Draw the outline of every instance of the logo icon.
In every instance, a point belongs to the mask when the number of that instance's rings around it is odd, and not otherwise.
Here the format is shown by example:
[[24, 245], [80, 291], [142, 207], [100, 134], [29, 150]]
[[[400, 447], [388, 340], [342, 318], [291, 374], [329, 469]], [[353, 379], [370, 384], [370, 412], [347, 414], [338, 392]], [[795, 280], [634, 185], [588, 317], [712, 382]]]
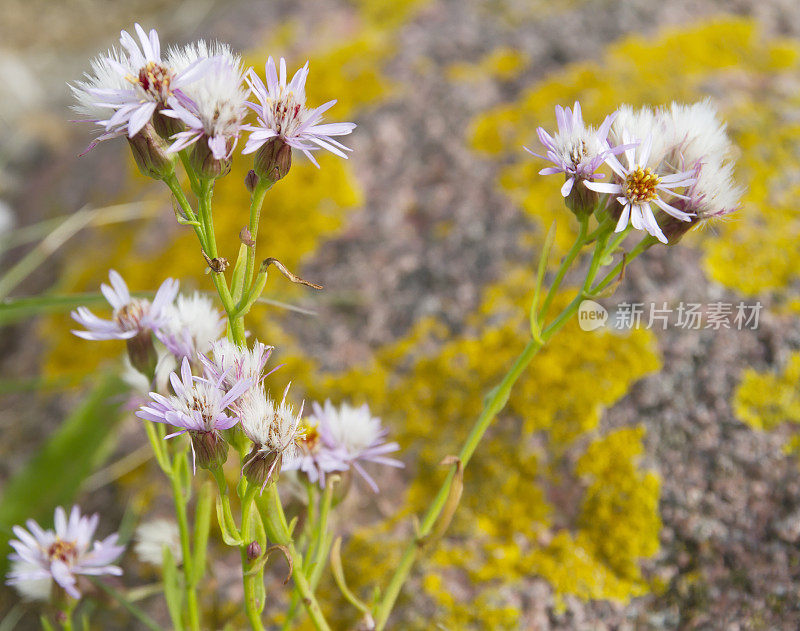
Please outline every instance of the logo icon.
[[578, 320], [580, 328], [584, 331], [593, 331], [599, 328], [605, 327], [608, 317], [608, 312], [603, 306], [596, 302], [591, 300], [585, 300], [581, 302], [578, 311]]

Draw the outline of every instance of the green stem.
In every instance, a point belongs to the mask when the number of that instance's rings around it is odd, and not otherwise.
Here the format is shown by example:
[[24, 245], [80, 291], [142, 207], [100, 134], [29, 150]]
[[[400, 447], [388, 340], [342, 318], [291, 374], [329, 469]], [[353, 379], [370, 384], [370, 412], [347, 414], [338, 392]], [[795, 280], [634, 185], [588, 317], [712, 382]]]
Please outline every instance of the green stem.
[[[184, 579], [184, 584], [189, 620], [189, 627], [194, 631], [200, 631], [199, 611], [196, 588], [192, 581], [193, 571], [192, 564], [193, 560], [190, 543], [190, 533], [188, 523], [186, 501], [180, 477], [180, 473], [174, 464], [170, 476], [170, 478], [176, 515], [178, 523], [183, 561]], [[186, 457], [180, 454], [180, 458]]]
[[188, 151], [185, 149], [179, 152], [179, 156], [190, 183], [190, 186], [193, 192], [197, 193], [199, 189], [197, 177], [193, 168], [189, 160]]
[[[330, 475], [321, 502], [319, 516], [313, 523], [313, 535], [312, 542], [309, 548], [306, 566], [303, 570], [308, 573], [308, 580], [311, 588], [315, 593], [325, 567], [332, 539], [328, 534], [327, 523], [333, 499], [333, 488], [339, 478], [335, 475]], [[289, 610], [283, 624], [282, 629], [287, 630], [291, 627], [292, 623], [298, 612], [300, 600], [299, 595], [295, 592], [292, 597]], [[310, 503], [314, 496], [311, 491], [317, 487], [309, 485], [309, 495]]]
[[250, 288], [252, 284], [255, 263], [256, 247], [255, 242], [257, 241], [258, 229], [261, 211], [266, 194], [272, 186], [273, 182], [264, 178], [260, 178], [252, 194], [251, 200], [248, 230], [254, 243], [247, 248], [247, 254], [245, 271], [244, 276], [244, 289], [240, 306], [246, 302]]
[[580, 221], [578, 234], [574, 243], [564, 259], [563, 259], [555, 278], [546, 296], [539, 314], [539, 322], [545, 319], [552, 302], [556, 295], [563, 279], [570, 267], [581, 251], [586, 241], [586, 237], [588, 229], [588, 217]]
[[[163, 180], [169, 188], [187, 219], [192, 222], [197, 222], [197, 218], [176, 176], [173, 174]], [[204, 251], [207, 249], [206, 236], [202, 226], [192, 225]]]
[[292, 561], [293, 571], [292, 575], [293, 585], [298, 593], [315, 628], [319, 631], [331, 631], [325, 619], [318, 602], [303, 570], [304, 566], [302, 555], [297, 550], [292, 539], [275, 483], [270, 483], [262, 496], [257, 499], [267, 533], [272, 540], [286, 547]]
[[253, 516], [252, 511], [254, 504], [255, 497], [259, 490], [258, 485], [248, 485], [242, 503], [242, 530], [241, 561], [242, 565], [245, 606], [247, 616], [252, 628], [257, 631], [263, 631], [264, 627], [260, 615], [260, 608], [257, 596], [257, 581], [263, 581], [263, 575], [261, 571], [250, 575], [251, 562], [248, 558], [247, 548], [251, 540], [251, 524]]
[[[492, 392], [482, 412], [469, 434], [458, 456], [462, 467], [466, 467], [486, 431], [494, 419], [505, 406], [508, 400], [513, 386], [542, 346], [574, 316], [584, 298], [584, 292], [580, 292], [543, 331], [540, 340], [530, 340], [500, 383]], [[397, 598], [420, 551], [423, 543], [432, 530], [447, 502], [456, 472], [456, 467], [452, 467], [420, 524], [415, 538], [408, 544], [375, 612], [376, 631], [384, 629]], [[580, 250], [585, 239], [586, 227], [584, 222], [573, 247], [563, 262], [555, 281], [555, 287], [559, 284]], [[606, 239], [601, 238], [597, 243], [586, 281], [586, 286], [590, 286], [598, 270], [601, 256], [605, 250]], [[554, 295], [552, 287], [542, 311], [542, 315]], [[613, 270], [609, 277], [613, 278]]]

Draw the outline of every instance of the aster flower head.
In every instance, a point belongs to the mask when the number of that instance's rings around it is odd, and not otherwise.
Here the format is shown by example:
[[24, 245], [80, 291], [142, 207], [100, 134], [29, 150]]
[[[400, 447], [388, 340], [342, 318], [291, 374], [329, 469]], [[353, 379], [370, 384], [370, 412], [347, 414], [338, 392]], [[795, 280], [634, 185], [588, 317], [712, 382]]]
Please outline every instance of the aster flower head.
[[274, 347], [255, 341], [252, 348], [241, 347], [231, 342], [226, 338], [221, 338], [211, 344], [210, 353], [206, 355], [201, 354], [200, 359], [206, 370], [207, 375], [213, 379], [223, 379], [224, 383], [230, 385], [236, 381], [247, 380], [254, 385], [260, 384], [266, 376], [272, 372], [264, 374], [264, 369]]
[[666, 202], [662, 197], [666, 195], [682, 197], [673, 190], [694, 184], [693, 173], [686, 171], [665, 173], [651, 162], [652, 155], [653, 137], [652, 133], [645, 137], [638, 146], [630, 146], [633, 140], [626, 130], [622, 130], [622, 141], [627, 147], [624, 151], [627, 167], [614, 155], [607, 156], [605, 161], [615, 174], [615, 183], [605, 183], [584, 181], [584, 185], [593, 191], [615, 195], [622, 208], [614, 231], [621, 232], [630, 224], [637, 230], [644, 230], [664, 243], [668, 242], [655, 217], [651, 202], [668, 215], [680, 221], [690, 222], [692, 215]]
[[[176, 103], [182, 95], [182, 90], [202, 76], [206, 70], [206, 59], [199, 59], [177, 71], [162, 59], [160, 41], [155, 28], [148, 33], [137, 23], [134, 28], [139, 42], [125, 30], [121, 32], [120, 43], [125, 52], [112, 50], [105, 56], [100, 56], [92, 62], [93, 75], [86, 75], [86, 79], [70, 87], [79, 102], [75, 110], [86, 116], [86, 120], [100, 124], [106, 130], [97, 141], [125, 134], [131, 139], [152, 120], [157, 112]], [[161, 125], [156, 124], [157, 130], [162, 133]]]
[[196, 464], [204, 468], [214, 468], [224, 463], [227, 455], [227, 444], [219, 432], [229, 429], [239, 422], [238, 416], [231, 408], [232, 404], [253, 385], [245, 380], [237, 382], [227, 389], [223, 383], [225, 377], [215, 380], [192, 375], [189, 359], [184, 356], [179, 375], [174, 371], [169, 377], [174, 394], [167, 397], [155, 392], [150, 393], [151, 401], [141, 407], [136, 415], [143, 419], [174, 426], [180, 429], [165, 438], [170, 438], [189, 432]]
[[106, 320], [96, 317], [87, 307], [79, 307], [71, 313], [72, 318], [86, 329], [85, 331], [72, 330], [73, 334], [84, 339], [91, 340], [130, 339], [144, 332], [157, 331], [166, 322], [168, 311], [178, 292], [180, 282], [170, 278], [166, 279], [157, 291], [152, 303], [147, 300], [132, 297], [124, 280], [115, 270], [109, 270], [110, 285], [102, 284], [101, 291], [113, 310], [112, 320]]
[[608, 134], [616, 114], [609, 115], [597, 129], [583, 122], [580, 103], [576, 101], [573, 109], [557, 105], [555, 109], [558, 128], [558, 132], [552, 137], [543, 127], [537, 127], [537, 134], [546, 151], [545, 155], [538, 154], [525, 147], [525, 150], [535, 156], [551, 162], [554, 166], [544, 168], [538, 173], [545, 175], [563, 173], [567, 178], [560, 192], [567, 199], [578, 181], [604, 177], [598, 171], [607, 156], [621, 152], [625, 147], [611, 148], [607, 142]]
[[375, 493], [379, 490], [375, 481], [363, 467], [362, 463], [370, 462], [400, 468], [404, 466], [402, 462], [386, 455], [400, 449], [396, 442], [385, 442], [388, 430], [382, 427], [380, 419], [373, 416], [366, 404], [355, 408], [344, 402], [337, 408], [327, 399], [324, 405], [314, 403], [311, 421], [318, 423], [321, 440], [330, 452], [335, 453], [360, 474]]
[[685, 196], [676, 201], [675, 206], [692, 215], [691, 222], [683, 223], [660, 212], [658, 218], [670, 243], [676, 243], [691, 227], [728, 216], [738, 208], [743, 189], [735, 183], [733, 161], [735, 152], [724, 123], [720, 120], [715, 107], [707, 100], [689, 105], [674, 103], [659, 112], [670, 141], [665, 160], [669, 166], [675, 169], [687, 169], [693, 172], [695, 180], [687, 189]]
[[179, 359], [187, 357], [193, 361], [210, 350], [213, 342], [223, 335], [225, 328], [225, 319], [221, 311], [216, 308], [212, 299], [195, 291], [192, 295], [179, 294], [173, 304], [169, 305], [166, 311], [163, 324], [158, 331], [158, 337], [171, 353]]
[[182, 564], [182, 548], [177, 524], [172, 520], [160, 518], [141, 523], [136, 529], [134, 551], [141, 561], [160, 567], [163, 563], [163, 549], [165, 545], [178, 565]]
[[277, 477], [284, 465], [292, 465], [298, 454], [298, 444], [303, 435], [300, 425], [303, 409], [302, 403], [299, 412], [295, 413], [294, 408], [286, 399], [291, 383], [285, 390], [280, 403], [270, 397], [261, 385], [252, 389], [236, 403], [236, 410], [240, 417], [242, 430], [253, 446], [245, 461], [242, 472], [252, 484], [259, 485], [263, 488], [273, 479]]
[[257, 114], [258, 124], [245, 127], [252, 132], [243, 151], [245, 154], [254, 152], [275, 139], [303, 152], [314, 165], [319, 166], [311, 153], [321, 148], [345, 158], [350, 149], [332, 137], [351, 134], [356, 125], [352, 123], [322, 123], [323, 114], [337, 102], [333, 99], [314, 109], [307, 109], [306, 104], [305, 85], [308, 74], [308, 62], [296, 72], [288, 83], [285, 59], [280, 59], [280, 74], [277, 69], [274, 60], [270, 55], [265, 66], [266, 85], [251, 68], [245, 79], [260, 103], [247, 103]]
[[16, 586], [23, 595], [38, 597], [43, 597], [55, 583], [71, 597], [77, 599], [82, 597], [77, 585], [79, 575], [121, 575], [123, 570], [112, 564], [124, 551], [124, 546], [117, 545], [118, 535], [113, 534], [101, 541], [92, 541], [99, 519], [98, 515], [82, 516], [78, 507], [74, 505], [68, 517], [63, 508], [59, 507], [55, 510], [55, 530], [44, 530], [32, 519], [26, 522], [27, 529], [14, 525], [13, 532], [17, 538], [9, 542], [16, 552], [8, 555], [13, 567], [7, 575], [7, 584]]
[[350, 467], [347, 453], [342, 446], [336, 444], [329, 440], [324, 440], [319, 421], [312, 417], [308, 417], [300, 421], [300, 430], [303, 436], [299, 439], [296, 457], [283, 467], [286, 469], [302, 471], [312, 484], [317, 483], [324, 488], [326, 484], [326, 476], [331, 473], [347, 471]]
[[169, 109], [163, 110], [163, 114], [181, 121], [186, 129], [171, 136], [174, 141], [167, 151], [176, 152], [195, 144], [193, 157], [196, 167], [211, 176], [216, 177], [225, 173], [230, 166], [228, 162], [238, 141], [243, 121], [247, 113], [246, 100], [250, 92], [244, 84], [244, 74], [240, 57], [233, 54], [228, 46], [218, 43], [210, 45], [202, 40], [181, 48], [170, 50], [169, 58], [174, 67], [191, 67], [205, 59], [203, 76], [182, 91], [181, 97], [172, 101]]

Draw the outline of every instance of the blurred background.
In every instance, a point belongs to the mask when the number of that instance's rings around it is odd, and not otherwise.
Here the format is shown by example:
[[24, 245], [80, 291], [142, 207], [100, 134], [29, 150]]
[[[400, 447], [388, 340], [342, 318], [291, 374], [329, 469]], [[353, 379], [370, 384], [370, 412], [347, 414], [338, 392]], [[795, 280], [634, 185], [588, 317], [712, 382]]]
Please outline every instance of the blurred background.
[[[800, 488], [794, 425], [800, 422], [800, 217], [800, 8], [794, 0], [397, 0], [189, 1], [0, 0], [0, 253], [4, 275], [0, 283], [0, 541], [4, 558], [11, 526], [33, 516], [49, 526], [54, 506], [79, 501], [85, 510], [101, 512], [101, 535], [119, 528], [127, 538], [140, 521], [171, 514], [165, 487], [119, 379], [122, 345], [112, 342], [87, 343], [70, 335], [69, 299], [44, 311], [37, 297], [95, 292], [113, 266], [135, 290], [154, 290], [166, 276], [181, 278], [184, 289], [211, 290], [192, 233], [176, 224], [165, 187], [139, 176], [123, 142], [107, 142], [79, 159], [94, 130], [70, 121], [68, 81], [80, 78], [92, 56], [117, 43], [120, 29], [157, 27], [164, 42], [183, 43], [201, 37], [227, 41], [261, 72], [267, 55], [285, 56], [291, 69], [310, 59], [309, 105], [339, 99], [327, 118], [357, 122], [350, 161], [321, 155], [319, 171], [298, 156], [290, 173], [266, 198], [259, 248], [327, 289], [314, 295], [272, 278], [267, 297], [301, 309], [259, 304], [248, 322], [259, 339], [276, 347], [275, 389], [288, 383], [308, 400], [367, 402], [401, 444], [406, 470], [382, 474], [380, 495], [354, 484], [338, 511], [336, 530], [345, 537], [344, 566], [352, 587], [364, 597], [387, 579], [411, 530], [411, 515], [425, 507], [443, 474], [440, 458], [455, 451], [491, 389], [523, 346], [536, 261], [548, 225], [558, 219], [555, 262], [573, 240], [574, 221], [561, 203], [557, 178], [540, 178], [540, 163], [521, 150], [535, 141], [535, 127], [555, 128], [553, 106], [580, 100], [586, 120], [596, 124], [623, 102], [637, 105], [713, 99], [739, 148], [737, 176], [747, 188], [741, 211], [730, 221], [686, 236], [679, 246], [648, 251], [605, 305], [758, 301], [763, 305], [757, 329], [588, 331], [568, 327], [532, 364], [467, 472], [464, 500], [446, 538], [420, 563], [397, 606], [394, 629], [796, 629], [800, 624]], [[249, 202], [243, 183], [250, 161], [240, 156], [214, 196], [220, 253], [234, 259]], [[241, 628], [239, 561], [215, 542], [219, 559], [202, 600], [216, 628]], [[117, 587], [135, 588], [140, 604], [166, 625], [166, 609], [148, 589], [158, 575], [129, 552]], [[0, 630], [38, 628], [37, 611], [6, 587], [0, 591]], [[355, 618], [326, 578], [321, 587], [334, 628], [352, 628]], [[270, 620], [278, 624], [287, 599], [279, 566], [268, 584]], [[108, 602], [96, 628], [137, 628]]]

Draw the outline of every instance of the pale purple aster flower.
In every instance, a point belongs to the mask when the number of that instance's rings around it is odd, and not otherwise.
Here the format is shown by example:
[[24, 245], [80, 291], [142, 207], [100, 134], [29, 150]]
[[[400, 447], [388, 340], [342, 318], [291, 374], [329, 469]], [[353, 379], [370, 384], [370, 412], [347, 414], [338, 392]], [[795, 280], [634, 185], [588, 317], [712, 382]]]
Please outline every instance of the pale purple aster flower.
[[604, 162], [607, 156], [620, 153], [627, 147], [621, 146], [611, 148], [606, 140], [616, 113], [607, 116], [598, 129], [586, 125], [582, 118], [580, 102], [576, 101], [573, 109], [557, 105], [555, 109], [558, 131], [553, 137], [542, 127], [537, 127], [537, 134], [546, 151], [545, 155], [538, 154], [525, 147], [526, 152], [550, 162], [555, 166], [540, 169], [539, 174], [546, 175], [562, 173], [566, 176], [566, 180], [560, 192], [564, 198], [569, 196], [576, 182], [605, 176], [596, 172]]
[[200, 354], [199, 358], [205, 368], [207, 376], [212, 379], [224, 378], [224, 383], [230, 385], [236, 381], [247, 380], [255, 386], [261, 383], [265, 377], [272, 373], [277, 367], [264, 375], [264, 369], [274, 347], [255, 341], [252, 348], [238, 346], [224, 337], [212, 343], [209, 355]]
[[382, 427], [380, 419], [372, 416], [368, 406], [353, 407], [343, 402], [338, 409], [327, 399], [323, 407], [314, 401], [311, 421], [318, 423], [320, 438], [326, 449], [340, 457], [360, 474], [374, 492], [378, 492], [377, 484], [364, 468], [361, 463], [370, 462], [400, 468], [404, 466], [399, 460], [386, 456], [400, 448], [396, 442], [385, 442], [388, 430]]
[[176, 358], [180, 360], [187, 356], [193, 362], [211, 349], [212, 343], [224, 334], [226, 323], [223, 313], [215, 307], [212, 299], [197, 292], [189, 296], [181, 294], [166, 309], [163, 323], [157, 333], [158, 338]]
[[157, 332], [166, 320], [168, 311], [178, 292], [179, 284], [177, 280], [169, 278], [164, 281], [156, 293], [153, 302], [131, 296], [126, 284], [120, 275], [114, 270], [110, 270], [109, 275], [111, 285], [101, 284], [101, 291], [113, 309], [112, 320], [104, 320], [96, 316], [88, 309], [82, 306], [71, 313], [72, 318], [87, 329], [86, 331], [72, 330], [73, 334], [84, 339], [91, 340], [130, 339], [144, 332], [151, 331]]
[[298, 450], [295, 457], [283, 467], [287, 470], [298, 470], [303, 472], [312, 484], [318, 483], [323, 489], [326, 484], [326, 476], [331, 473], [345, 471], [350, 468], [347, 454], [342, 446], [323, 440], [319, 421], [313, 418], [306, 418], [301, 421], [300, 428], [302, 436], [298, 443]]
[[192, 64], [177, 71], [162, 60], [160, 42], [156, 30], [152, 29], [148, 35], [137, 22], [135, 28], [139, 43], [126, 31], [121, 32], [120, 43], [127, 53], [121, 53], [115, 50], [109, 51], [108, 55], [96, 58], [92, 63], [93, 75], [86, 75], [86, 80], [71, 86], [78, 101], [77, 110], [87, 116], [85, 120], [98, 123], [106, 130], [89, 149], [102, 140], [125, 134], [131, 139], [151, 120], [157, 111], [177, 103], [182, 96], [182, 90], [202, 76], [207, 70], [206, 59], [198, 59]]
[[337, 100], [332, 100], [314, 109], [307, 109], [306, 104], [305, 85], [308, 74], [308, 62], [295, 73], [288, 85], [285, 59], [280, 58], [280, 76], [271, 55], [266, 62], [266, 85], [251, 68], [245, 79], [260, 103], [247, 103], [257, 114], [258, 124], [244, 127], [252, 132], [242, 153], [246, 154], [254, 152], [272, 138], [278, 138], [290, 146], [303, 152], [314, 165], [319, 166], [311, 152], [322, 148], [347, 159], [346, 151], [351, 150], [332, 137], [351, 134], [356, 125], [348, 122], [322, 124], [322, 114], [335, 104]]
[[[690, 222], [693, 215], [669, 204], [660, 197], [666, 193], [681, 199], [686, 197], [673, 192], [675, 188], [691, 186], [695, 181], [692, 172], [686, 171], [661, 175], [647, 164], [651, 157], [652, 135], [648, 135], [638, 147], [627, 147], [624, 153], [628, 166], [626, 167], [613, 155], [607, 156], [605, 161], [619, 179], [617, 183], [605, 183], [584, 181], [584, 185], [591, 190], [602, 193], [617, 195], [617, 200], [623, 208], [614, 231], [621, 232], [630, 224], [637, 230], [643, 229], [664, 243], [669, 242], [655, 219], [651, 202], [670, 216], [681, 221]], [[630, 142], [630, 137], [623, 131], [622, 140], [627, 146]]]
[[174, 143], [168, 148], [169, 153], [179, 151], [201, 140], [205, 141], [215, 160], [225, 160], [230, 158], [238, 140], [247, 111], [246, 100], [250, 93], [244, 84], [244, 74], [240, 57], [233, 54], [227, 46], [217, 43], [210, 46], [205, 41], [199, 41], [182, 48], [170, 51], [170, 59], [175, 66], [192, 68], [200, 61], [210, 57], [203, 69], [202, 77], [183, 90], [183, 98], [172, 101], [169, 109], [162, 110], [162, 114], [178, 119], [185, 125], [186, 129], [173, 135]]
[[235, 408], [241, 419], [241, 428], [246, 437], [252, 442], [253, 446], [242, 467], [242, 471], [253, 484], [261, 485], [262, 489], [281, 472], [282, 467], [290, 468], [298, 455], [298, 444], [303, 435], [300, 425], [303, 409], [303, 404], [296, 415], [292, 406], [286, 399], [291, 383], [285, 390], [280, 403], [271, 398], [261, 385], [254, 387], [235, 404]]
[[140, 418], [155, 422], [171, 425], [179, 429], [165, 437], [170, 438], [189, 432], [192, 443], [193, 453], [202, 468], [222, 464], [218, 459], [227, 454], [227, 445], [219, 432], [231, 428], [239, 422], [239, 417], [231, 408], [232, 404], [253, 385], [248, 381], [238, 381], [227, 389], [224, 385], [224, 377], [214, 380], [192, 375], [190, 361], [184, 356], [179, 375], [175, 372], [170, 374], [170, 382], [174, 395], [165, 396], [155, 392], [150, 393], [151, 401], [141, 407], [135, 414]]
[[19, 526], [13, 526], [13, 532], [17, 539], [9, 541], [15, 552], [9, 555], [13, 568], [7, 575], [7, 584], [16, 586], [19, 591], [26, 595], [42, 596], [44, 585], [50, 586], [54, 580], [72, 598], [79, 599], [81, 594], [77, 587], [77, 575], [121, 575], [123, 570], [112, 564], [124, 551], [124, 546], [117, 545], [118, 535], [114, 533], [101, 541], [92, 541], [99, 519], [98, 515], [82, 516], [78, 507], [74, 505], [68, 518], [63, 508], [59, 507], [55, 509], [55, 530], [43, 530], [32, 518], [26, 522], [27, 530]]

